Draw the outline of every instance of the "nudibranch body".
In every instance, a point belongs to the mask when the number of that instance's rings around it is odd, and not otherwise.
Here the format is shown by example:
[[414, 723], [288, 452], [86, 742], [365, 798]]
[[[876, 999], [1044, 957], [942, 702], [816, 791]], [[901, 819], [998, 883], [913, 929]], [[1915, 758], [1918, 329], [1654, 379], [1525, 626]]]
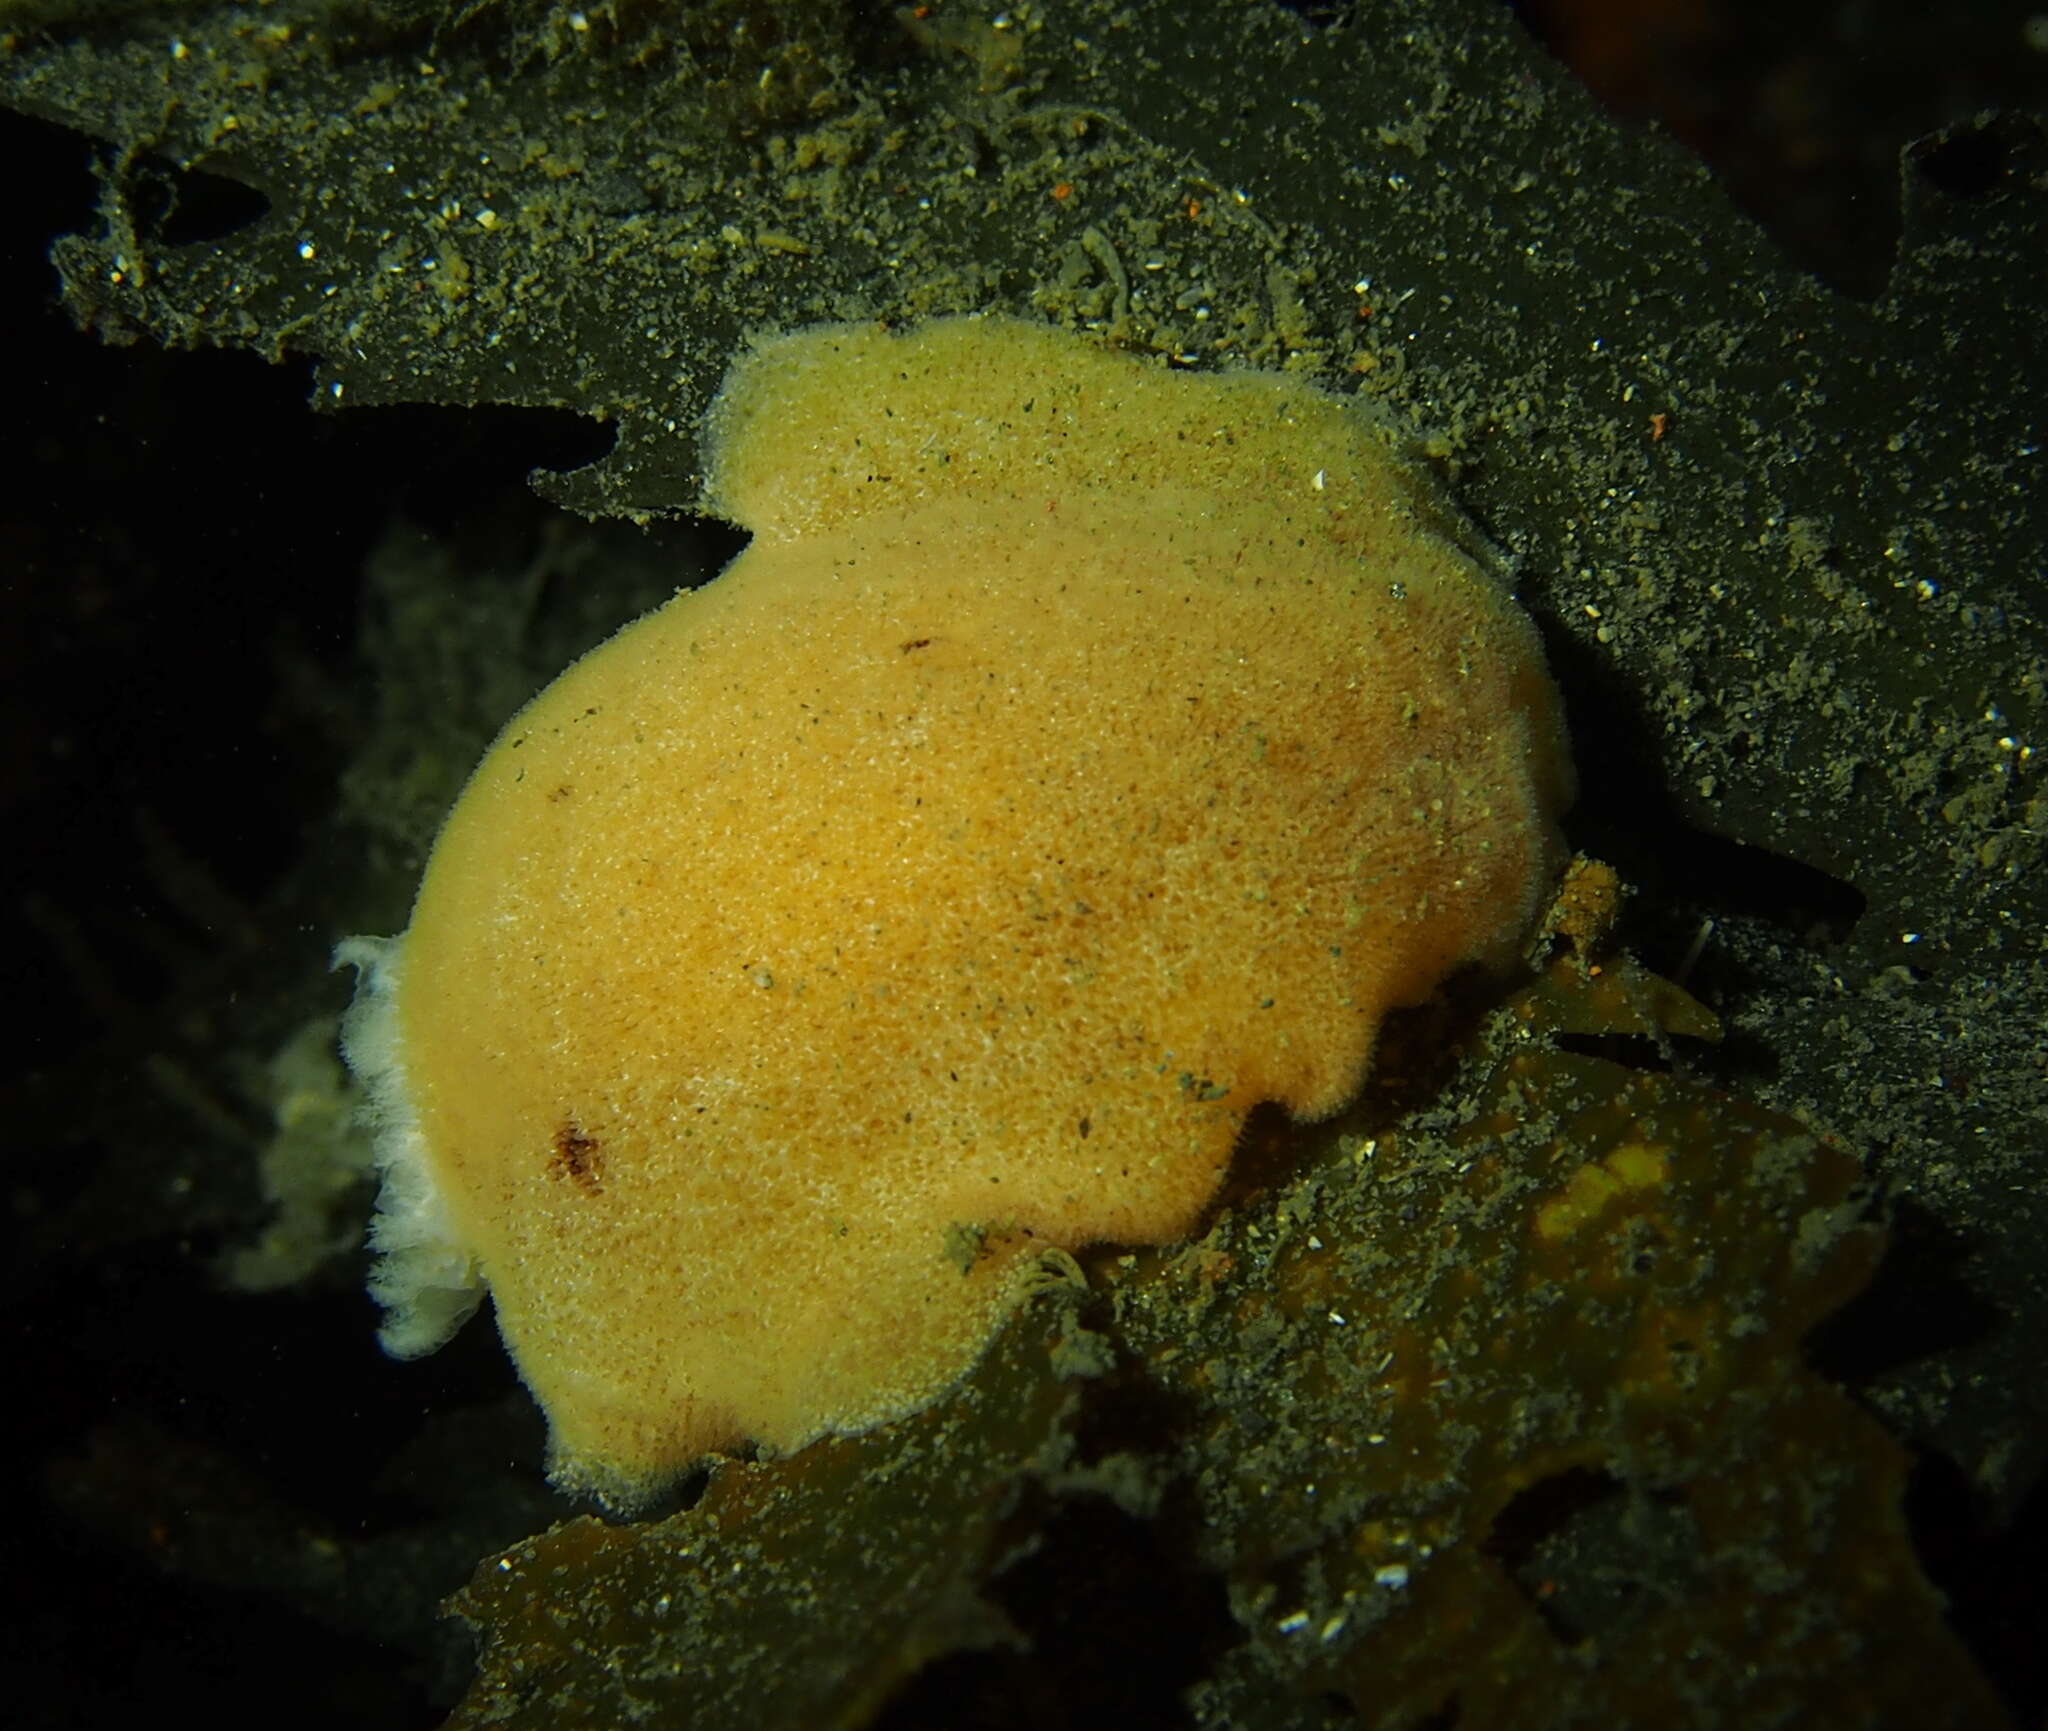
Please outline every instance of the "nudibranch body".
[[375, 1281], [394, 1352], [431, 1350], [489, 1287], [507, 1345], [550, 1419], [557, 1479], [630, 1508], [705, 1453], [752, 1438], [783, 1451], [915, 1410], [969, 1368], [1048, 1247], [1171, 1241], [1197, 1224], [1255, 1103], [1326, 1115], [1358, 1089], [1386, 1011], [1424, 998], [1455, 968], [1513, 956], [1552, 877], [1569, 778], [1555, 699], [1533, 630], [1426, 484], [1350, 406], [1280, 377], [1174, 374], [1036, 325], [947, 319], [903, 334], [825, 326], [765, 342], [737, 363], [708, 422], [709, 504], [754, 535], [725, 574], [637, 622], [569, 669], [512, 722], [482, 762], [437, 842], [404, 937], [343, 947], [366, 970], [347, 1049], [382, 1106], [385, 1177]]

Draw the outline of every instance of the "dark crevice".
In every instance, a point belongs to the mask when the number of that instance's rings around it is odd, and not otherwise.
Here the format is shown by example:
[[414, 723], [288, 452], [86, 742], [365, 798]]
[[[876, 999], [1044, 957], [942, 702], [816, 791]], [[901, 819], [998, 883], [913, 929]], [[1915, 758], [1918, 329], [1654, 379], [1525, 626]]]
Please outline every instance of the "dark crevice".
[[1605, 1060], [1647, 1073], [1668, 1073], [1674, 1068], [1669, 1042], [1643, 1035], [1589, 1034], [1562, 1033], [1553, 1037], [1553, 1044], [1561, 1051]]
[[1614, 1640], [1662, 1607], [1693, 1592], [1704, 1566], [1698, 1529], [1681, 1494], [1632, 1486], [1601, 1469], [1575, 1466], [1541, 1480], [1517, 1494], [1495, 1520], [1481, 1548], [1501, 1563], [1538, 1616], [1561, 1642], [1571, 1647], [1593, 1637]]
[[1075, 1496], [1056, 1505], [1037, 1525], [1038, 1542], [990, 1585], [985, 1594], [1017, 1628], [1019, 1646], [954, 1653], [931, 1664], [900, 1691], [875, 1723], [876, 1731], [1043, 1731], [1046, 1726], [1115, 1726], [1121, 1731], [1177, 1731], [1194, 1723], [1184, 1699], [1186, 1690], [1212, 1670], [1219, 1655], [1241, 1639], [1221, 1579], [1186, 1552], [1180, 1520], [1140, 1521], [1099, 1496]]
[[123, 187], [136, 229], [165, 249], [214, 244], [263, 221], [272, 210], [271, 200], [254, 186], [226, 175], [177, 166], [153, 157], [134, 169]]
[[1982, 1500], [1962, 1469], [1946, 1456], [1926, 1451], [1916, 1458], [1906, 1489], [1903, 1509], [1910, 1537], [1928, 1578], [1948, 1602], [1950, 1621], [2010, 1710], [2015, 1725], [2039, 1725], [2048, 1713], [2048, 1645], [2041, 1642], [2040, 1560], [2048, 1543], [2048, 1479], [2040, 1480], [2009, 1522], [1993, 1528], [1984, 1517]]
[[1907, 162], [1919, 176], [1947, 196], [1957, 199], [1979, 198], [1996, 187], [2004, 175], [2011, 154], [2007, 143], [1993, 131], [1958, 127], [1917, 141], [1907, 152]]
[[1566, 824], [1573, 845], [1615, 866], [1629, 882], [1664, 904], [1679, 904], [1711, 914], [1764, 921], [1801, 946], [1828, 947], [1845, 943], [1866, 909], [1866, 898], [1853, 884], [1812, 864], [1702, 829], [1687, 819], [1663, 785], [1654, 730], [1604, 670], [1590, 663], [1573, 644], [1552, 639], [1549, 645], [1559, 682], [1572, 695], [1570, 722], [1579, 786], [1579, 799]]
[[1888, 1248], [1874, 1278], [1862, 1293], [1817, 1325], [1806, 1339], [1807, 1362], [1830, 1379], [1856, 1389], [1917, 1360], [1957, 1353], [1986, 1339], [2004, 1323], [2003, 1314], [1975, 1291], [1967, 1273], [1971, 1247], [1925, 1207], [1903, 1198], [1892, 1207]]

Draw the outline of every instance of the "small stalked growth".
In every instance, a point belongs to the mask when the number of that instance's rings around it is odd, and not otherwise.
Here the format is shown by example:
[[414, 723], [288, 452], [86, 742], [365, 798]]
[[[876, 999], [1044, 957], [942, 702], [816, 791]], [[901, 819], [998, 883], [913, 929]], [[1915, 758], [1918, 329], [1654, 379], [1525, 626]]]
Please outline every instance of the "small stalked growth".
[[763, 343], [736, 365], [709, 420], [710, 504], [755, 537], [724, 575], [639, 621], [572, 667], [515, 719], [482, 762], [437, 842], [406, 934], [342, 947], [365, 974], [347, 1045], [384, 1115], [377, 1291], [394, 1353], [431, 1351], [490, 1288], [506, 1341], [551, 1421], [556, 1478], [630, 1508], [706, 1452], [751, 1438], [784, 1451], [916, 1410], [970, 1366], [1048, 1247], [1171, 1241], [1197, 1223], [1255, 1103], [1326, 1115], [1358, 1089], [1385, 1012], [1424, 997], [1455, 968], [1513, 956], [1549, 883], [1569, 771], [1535, 634], [1424, 484], [1341, 402], [1283, 378], [1173, 374], [1032, 324], [944, 320], [896, 337], [868, 327], [819, 327]]

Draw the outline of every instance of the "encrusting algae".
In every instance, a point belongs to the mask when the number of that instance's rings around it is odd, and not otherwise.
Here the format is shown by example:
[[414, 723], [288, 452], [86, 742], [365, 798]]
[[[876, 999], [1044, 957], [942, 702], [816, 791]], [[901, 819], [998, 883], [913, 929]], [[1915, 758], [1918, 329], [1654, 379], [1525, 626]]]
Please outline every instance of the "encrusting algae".
[[737, 363], [709, 420], [709, 503], [755, 536], [723, 576], [642, 619], [574, 666], [515, 719], [481, 764], [438, 841], [404, 937], [342, 946], [366, 977], [346, 1040], [384, 1115], [377, 1290], [393, 1352], [431, 1351], [489, 1289], [519, 1369], [549, 1415], [557, 1480], [631, 1508], [705, 1453], [752, 1438], [782, 1451], [916, 1410], [969, 1368], [1051, 1247], [1173, 1241], [1198, 1223], [1254, 1104], [1321, 1117], [1357, 1091], [1386, 1011], [1424, 998], [1455, 969], [1517, 954], [1560, 859], [1554, 821], [1570, 782], [1556, 706], [1533, 630], [1421, 480], [1343, 403], [1283, 378], [1171, 374], [1038, 326], [997, 319], [936, 321], [906, 335], [828, 326], [768, 341]]

